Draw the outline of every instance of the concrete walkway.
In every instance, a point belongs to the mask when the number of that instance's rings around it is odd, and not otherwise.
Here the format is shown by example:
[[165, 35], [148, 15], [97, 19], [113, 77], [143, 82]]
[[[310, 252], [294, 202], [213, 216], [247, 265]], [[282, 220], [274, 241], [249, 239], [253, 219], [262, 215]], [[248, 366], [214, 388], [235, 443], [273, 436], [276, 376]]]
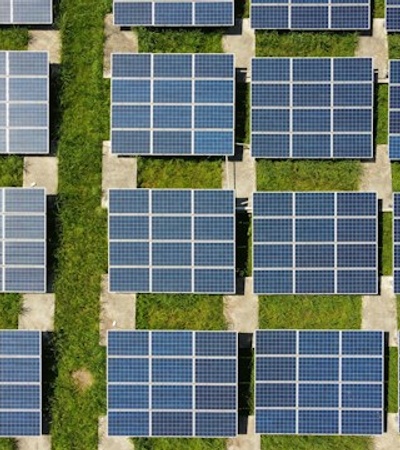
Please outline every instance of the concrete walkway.
[[58, 30], [34, 30], [30, 30], [29, 34], [28, 51], [49, 51], [49, 60], [50, 64], [60, 64], [61, 60], [61, 46], [62, 48], [60, 33]]
[[23, 183], [23, 187], [38, 187], [45, 188], [47, 195], [53, 195], [57, 194], [58, 186], [58, 159], [53, 156], [24, 156]]
[[103, 75], [106, 79], [111, 77], [111, 53], [138, 53], [138, 41], [136, 33], [133, 31], [121, 31], [121, 29], [113, 24], [113, 14], [109, 14], [105, 16], [104, 25], [105, 42], [104, 46]]
[[398, 344], [397, 334], [398, 330], [397, 321], [397, 303], [396, 296], [393, 291], [393, 277], [385, 276], [381, 278], [380, 289], [381, 287], [380, 295], [376, 296], [362, 296], [362, 329], [369, 330], [382, 330], [389, 333], [389, 346], [397, 346]]
[[250, 28], [250, 19], [244, 19], [242, 20], [237, 20], [234, 27], [227, 29], [226, 34], [223, 35], [222, 42], [223, 49], [225, 53], [233, 53], [235, 56], [235, 67], [239, 69], [247, 69], [247, 78], [250, 79], [251, 73], [251, 61], [252, 57], [255, 57], [256, 51], [256, 45], [255, 30]]
[[378, 81], [385, 82], [388, 76], [388, 57], [389, 59], [387, 33], [385, 27], [385, 19], [380, 18], [378, 19], [373, 19], [372, 36], [360, 36], [357, 48], [354, 56], [363, 57], [374, 57], [374, 68], [378, 73]]
[[18, 328], [26, 330], [54, 331], [55, 294], [24, 294], [22, 308], [18, 321]]
[[393, 200], [392, 179], [391, 166], [388, 153], [387, 145], [378, 145], [376, 149], [375, 158], [373, 161], [363, 162], [361, 163], [362, 167], [362, 171], [359, 190], [362, 191], [377, 192], [379, 200], [382, 200], [382, 211], [387, 212], [393, 210]]
[[106, 208], [108, 205], [108, 189], [113, 188], [136, 188], [137, 184], [137, 159], [132, 157], [121, 157], [111, 154], [110, 147], [110, 141], [103, 141], [103, 148], [102, 171], [102, 206]]
[[16, 439], [17, 447], [18, 450], [51, 450], [52, 446], [51, 445], [51, 436], [47, 435], [43, 435], [38, 437], [25, 437]]
[[99, 418], [99, 428], [98, 426], [99, 434], [99, 441], [98, 450], [133, 450], [134, 446], [132, 442], [128, 438], [116, 437], [107, 437], [107, 416]]
[[100, 300], [101, 304], [100, 315], [100, 345], [107, 345], [107, 331], [114, 329], [135, 329], [136, 301], [136, 294], [121, 294], [109, 293], [108, 288], [108, 275], [102, 275], [101, 296]]
[[387, 432], [382, 435], [373, 438], [374, 450], [400, 450], [400, 435], [398, 429], [398, 425], [397, 414], [389, 413], [387, 416]]
[[261, 448], [261, 435], [257, 434], [256, 435], [254, 431], [255, 427], [255, 421], [254, 416], [248, 416], [248, 425], [247, 434], [238, 435], [238, 437], [227, 440], [227, 450], [256, 450]]

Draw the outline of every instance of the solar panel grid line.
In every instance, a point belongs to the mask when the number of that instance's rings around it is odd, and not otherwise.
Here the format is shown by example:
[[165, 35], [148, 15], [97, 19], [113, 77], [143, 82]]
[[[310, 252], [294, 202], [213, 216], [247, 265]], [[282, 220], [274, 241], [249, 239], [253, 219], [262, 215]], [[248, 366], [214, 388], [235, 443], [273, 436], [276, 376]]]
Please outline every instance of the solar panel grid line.
[[[400, 60], [389, 60], [389, 86], [388, 99], [389, 109], [388, 132], [389, 156], [390, 160], [395, 161], [400, 160], [400, 127], [398, 118], [400, 115], [400, 104], [399, 100], [400, 96], [400, 78], [393, 73], [398, 72], [400, 66]], [[399, 11], [400, 13], [400, 6]]]
[[394, 191], [393, 196], [393, 206], [394, 204], [393, 213], [392, 240], [393, 244], [392, 253], [393, 268], [394, 288], [394, 293], [399, 295], [400, 291], [400, 260], [399, 255], [400, 245], [400, 236], [398, 230], [400, 230], [400, 193]]

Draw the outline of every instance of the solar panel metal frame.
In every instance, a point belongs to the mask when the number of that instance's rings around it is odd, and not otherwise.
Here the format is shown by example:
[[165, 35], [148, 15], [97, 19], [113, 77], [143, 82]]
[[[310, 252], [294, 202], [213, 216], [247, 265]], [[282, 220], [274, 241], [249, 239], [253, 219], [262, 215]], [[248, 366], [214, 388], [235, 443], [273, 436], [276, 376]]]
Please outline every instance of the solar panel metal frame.
[[[400, 93], [400, 80], [396, 83], [392, 82], [391, 79], [392, 65], [398, 65], [400, 68], [400, 59], [398, 60], [389, 60], [389, 78], [388, 101], [388, 145], [389, 159], [392, 161], [396, 161], [400, 160], [400, 133], [391, 133], [390, 129], [391, 127], [391, 123], [392, 113], [396, 113], [400, 115], [400, 108], [391, 108], [391, 93], [392, 89]], [[392, 142], [392, 138], [396, 138], [399, 140], [398, 149], [396, 152], [394, 149], [394, 145]], [[400, 3], [399, 5], [399, 14], [400, 12]]]
[[[111, 293], [120, 293], [122, 292], [131, 293], [131, 291], [120, 291], [112, 290], [111, 285], [111, 268], [120, 268], [120, 266], [111, 266], [111, 242], [136, 242], [140, 241], [148, 243], [150, 249], [153, 242], [152, 233], [149, 233], [149, 238], [144, 240], [136, 239], [110, 239], [111, 231], [110, 220], [111, 216], [144, 216], [151, 217], [154, 215], [180, 217], [191, 216], [191, 222], [192, 238], [190, 241], [173, 239], [157, 239], [156, 242], [170, 242], [174, 243], [178, 242], [191, 242], [192, 251], [192, 262], [191, 266], [155, 266], [151, 264], [146, 266], [137, 266], [138, 268], [147, 268], [149, 272], [149, 283], [150, 289], [145, 291], [139, 291], [134, 293], [172, 293], [195, 294], [234, 294], [236, 291], [236, 208], [235, 191], [227, 189], [222, 190], [214, 189], [140, 189], [140, 191], [149, 191], [149, 212], [144, 214], [134, 213], [110, 213], [110, 206], [108, 210], [108, 291]], [[212, 266], [214, 267], [198, 266], [194, 263], [194, 247], [196, 243], [222, 243], [220, 242], [229, 243], [233, 246], [233, 267]], [[233, 240], [215, 240], [213, 241], [194, 239], [194, 221], [196, 217], [233, 217]], [[192, 207], [191, 214], [175, 213], [158, 213], [154, 214], [151, 212], [152, 196], [152, 191], [164, 191], [191, 192], [191, 199]], [[152, 269], [157, 268], [170, 269], [177, 268], [186, 268], [190, 267], [192, 280], [191, 283], [192, 290], [189, 292], [185, 291], [157, 290], [153, 290]], [[218, 269], [233, 270], [233, 288], [231, 292], [210, 291], [204, 292], [195, 290], [195, 270], [199, 267], [205, 270]], [[204, 214], [194, 213], [194, 198], [195, 192], [220, 192], [223, 191], [228, 191], [232, 193], [232, 214]], [[108, 190], [108, 197], [110, 200], [110, 192], [115, 191], [130, 191], [136, 189], [124, 189], [114, 188]], [[151, 219], [148, 225], [151, 232], [152, 222]], [[136, 266], [128, 266], [132, 268]]]
[[[250, 127], [250, 146], [252, 157], [259, 159], [324, 159], [328, 160], [333, 159], [371, 159], [374, 155], [374, 80], [373, 58], [365, 57], [329, 57], [321, 58], [311, 57], [307, 58], [301, 57], [275, 57], [271, 58], [263, 57], [252, 57], [252, 75], [254, 72], [254, 61], [265, 60], [288, 60], [290, 65], [289, 72], [291, 78], [287, 81], [253, 81], [253, 74], [250, 87], [250, 115], [249, 119]], [[321, 81], [293, 81], [293, 61], [299, 61], [304, 60], [308, 61], [331, 60], [331, 78], [322, 84], [331, 86], [331, 99], [329, 107], [324, 107], [314, 106], [310, 107], [304, 106], [293, 106], [293, 86], [298, 86], [314, 84], [317, 87], [321, 85]], [[289, 86], [290, 92], [289, 106], [278, 107], [282, 110], [288, 110], [290, 115], [289, 120], [290, 131], [253, 131], [253, 123], [252, 116], [254, 110], [275, 111], [279, 108], [271, 106], [253, 106], [253, 96], [252, 89], [254, 85], [275, 85], [280, 83], [284, 86]], [[365, 85], [370, 84], [371, 92], [371, 104], [369, 107], [359, 106], [335, 106], [333, 103], [333, 87], [339, 85], [355, 85], [353, 84]], [[334, 131], [333, 114], [336, 111], [354, 110], [354, 109], [362, 111], [366, 110], [370, 110], [371, 123], [371, 132], [354, 132]], [[330, 112], [330, 132], [314, 131], [293, 131], [293, 111], [306, 109], [312, 111], [319, 111], [322, 109]], [[371, 67], [371, 81], [334, 81], [334, 62], [338, 60], [369, 60]], [[293, 135], [320, 136], [330, 136], [330, 156], [321, 155], [311, 156], [293, 156]], [[371, 139], [369, 153], [362, 157], [356, 156], [334, 156], [334, 137], [341, 135], [368, 135]], [[264, 156], [254, 155], [252, 142], [255, 135], [275, 135], [288, 136], [290, 140], [289, 147], [290, 156], [270, 155]]]
[[[113, 10], [114, 12], [113, 17], [114, 25], [123, 27], [140, 26], [163, 27], [229, 27], [234, 25], [234, 21], [235, 9], [234, 0], [169, 0], [165, 1], [161, 0], [113, 0]], [[192, 20], [191, 24], [185, 23], [164, 23], [166, 24], [156, 23], [155, 14], [157, 4], [164, 4], [162, 3], [183, 4], [192, 4]], [[232, 5], [232, 13], [229, 22], [221, 23], [203, 24], [196, 22], [195, 16], [196, 12], [195, 5], [200, 3], [205, 5], [210, 4], [227, 3]], [[129, 20], [116, 22], [116, 15], [115, 13], [117, 4], [142, 4], [150, 4], [152, 12], [151, 11], [152, 20], [145, 23], [135, 23]]]
[[[2, 250], [2, 260], [3, 264], [0, 265], [1, 280], [0, 283], [0, 293], [45, 293], [47, 289], [47, 205], [46, 190], [43, 188], [0, 188], [1, 207], [0, 208], [0, 217], [3, 222], [3, 231], [2, 238], [0, 238], [0, 243]], [[12, 242], [29, 243], [33, 242], [38, 243], [43, 243], [44, 247], [44, 265], [42, 266], [23, 264], [5, 264], [5, 250], [6, 242]], [[44, 219], [43, 239], [25, 238], [5, 238], [5, 218], [14, 216], [33, 217], [43, 217]], [[24, 192], [34, 191], [43, 193], [43, 213], [21, 212], [5, 212], [5, 199], [8, 191], [17, 191]], [[22, 290], [18, 289], [6, 289], [6, 283], [7, 279], [6, 274], [6, 270], [10, 268], [17, 269], [26, 269], [39, 268], [43, 270], [43, 287], [39, 290], [26, 289]]]
[[[178, 53], [161, 54], [151, 53], [144, 53], [136, 54], [115, 52], [111, 56], [111, 86], [110, 95], [111, 99], [110, 116], [110, 131], [111, 153], [120, 156], [136, 156], [140, 155], [150, 157], [174, 156], [179, 157], [206, 157], [213, 156], [217, 157], [226, 156], [233, 156], [235, 152], [235, 106], [236, 102], [235, 63], [235, 55], [227, 53], [223, 54], [213, 53], [196, 53], [190, 54], [192, 57], [192, 74], [191, 78], [170, 77], [154, 77], [154, 59], [158, 57], [174, 56], [188, 56], [188, 54]], [[190, 131], [191, 135], [191, 142], [189, 152], [154, 152], [154, 131], [177, 131], [173, 128], [154, 128], [154, 120], [153, 118], [154, 106], [190, 106], [191, 106], [192, 115], [191, 122], [191, 128], [181, 128], [177, 130], [180, 132]], [[191, 80], [192, 98], [191, 103], [154, 103], [153, 99], [154, 83], [155, 80], [179, 81], [187, 80]], [[232, 109], [233, 119], [232, 128], [228, 129], [205, 129], [195, 127], [195, 106], [212, 106], [217, 107], [230, 105]], [[194, 100], [195, 84], [197, 80], [205, 80], [214, 81], [219, 80], [232, 81], [232, 104], [224, 103], [199, 103]], [[151, 101], [142, 103], [136, 102], [129, 102], [119, 103], [113, 101], [113, 85], [116, 80], [150, 80], [151, 89]], [[147, 128], [119, 128], [113, 126], [113, 110], [114, 106], [139, 106], [137, 105], [145, 106], [149, 105], [151, 109], [150, 118], [152, 127]], [[120, 56], [131, 56], [133, 55], [147, 55], [151, 57], [151, 72], [149, 77], [120, 77], [114, 76], [114, 58]], [[196, 57], [200, 56], [215, 56], [223, 58], [232, 57], [232, 76], [229, 78], [197, 78], [194, 73], [196, 65]], [[232, 137], [232, 144], [230, 153], [223, 153], [213, 152], [205, 153], [195, 152], [195, 133], [201, 131], [206, 131], [230, 133]], [[149, 131], [150, 137], [150, 152], [138, 151], [123, 152], [113, 149], [113, 131]]]
[[[357, 192], [345, 191], [327, 192], [323, 191], [317, 192], [302, 191], [292, 192], [279, 191], [273, 192], [264, 192], [258, 191], [253, 193], [252, 236], [253, 286], [253, 293], [259, 295], [360, 295], [371, 295], [378, 294], [378, 257], [379, 253], [378, 242], [378, 198], [376, 193], [370, 192]], [[337, 249], [338, 245], [337, 236], [337, 219], [349, 217], [353, 218], [372, 218], [372, 216], [337, 216], [337, 198], [338, 194], [370, 194], [375, 195], [375, 252], [375, 283], [376, 289], [372, 292], [361, 292], [357, 293], [353, 292], [337, 292], [337, 275], [338, 271], [337, 262]], [[306, 219], [321, 219], [325, 218], [334, 219], [335, 236], [333, 241], [326, 241], [334, 247], [335, 266], [329, 267], [296, 267], [295, 249], [298, 244], [295, 238], [296, 222], [297, 218]], [[254, 221], [258, 218], [283, 219], [288, 218], [292, 220], [293, 232], [293, 239], [291, 243], [286, 241], [272, 242], [263, 241], [257, 242], [258, 246], [268, 244], [273, 245], [287, 244], [292, 246], [293, 259], [291, 268], [280, 268], [272, 267], [256, 268], [254, 252], [256, 242], [254, 241], [255, 233], [255, 225]], [[335, 208], [334, 215], [324, 216], [310, 215], [312, 216], [299, 216], [295, 214], [291, 217], [285, 216], [255, 216], [254, 211], [254, 205], [255, 197], [259, 194], [292, 194], [293, 202], [292, 212], [295, 212], [296, 204], [296, 194], [334, 194], [335, 198]], [[312, 292], [296, 292], [296, 274], [298, 269], [313, 271], [323, 271], [332, 270], [334, 273], [334, 280], [335, 292], [318, 293]], [[291, 292], [258, 292], [255, 287], [256, 271], [280, 272], [283, 270], [292, 270], [292, 288]], [[303, 242], [307, 245], [324, 245], [325, 242], [315, 240]], [[363, 245], [372, 243], [355, 241], [350, 243]], [[343, 272], [351, 270], [360, 270], [354, 267], [350, 268], [342, 268]], [[373, 271], [371, 268], [365, 267], [360, 269]]]
[[[342, 386], [346, 384], [352, 384], [356, 385], [371, 384], [382, 386], [381, 404], [381, 408], [376, 410], [382, 413], [381, 422], [381, 431], [379, 435], [384, 433], [385, 429], [385, 391], [384, 387], [385, 381], [385, 345], [384, 332], [375, 330], [365, 330], [303, 329], [298, 330], [290, 329], [276, 329], [264, 330], [259, 329], [255, 331], [255, 390], [254, 394], [255, 426], [255, 433], [264, 434], [311, 436], [375, 436], [375, 434], [354, 434], [342, 433], [342, 411], [345, 410], [353, 411], [374, 410], [373, 408], [349, 407], [342, 407]], [[342, 380], [341, 368], [338, 373], [340, 378], [338, 381], [326, 380], [311, 381], [299, 380], [299, 363], [300, 355], [298, 349], [296, 355], [288, 354], [269, 355], [263, 354], [261, 355], [257, 354], [257, 337], [261, 333], [267, 333], [270, 332], [296, 332], [296, 347], [299, 347], [299, 340], [300, 333], [320, 333], [339, 332], [339, 355], [328, 355], [324, 354], [314, 355], [309, 354], [300, 356], [304, 358], [308, 357], [317, 359], [322, 358], [338, 356], [339, 361], [348, 358], [355, 358], [360, 357], [374, 359], [380, 359], [382, 363], [381, 382], [369, 381], [358, 382]], [[308, 409], [313, 410], [329, 410], [338, 411], [339, 417], [338, 426], [340, 431], [338, 434], [326, 433], [299, 433], [299, 411]], [[277, 384], [293, 383], [296, 387], [296, 406], [287, 408], [281, 407], [257, 407], [257, 385], [270, 383]], [[262, 356], [264, 357], [290, 357], [295, 358], [296, 364], [296, 379], [288, 381], [269, 380], [257, 381], [257, 358]], [[322, 385], [325, 383], [334, 384], [339, 386], [338, 397], [339, 408], [319, 407], [299, 407], [299, 384]], [[295, 420], [296, 433], [266, 433], [257, 430], [257, 412], [260, 410], [274, 410], [295, 409], [296, 413], [296, 422]], [[381, 356], [372, 355], [342, 354], [342, 337], [344, 332], [371, 333], [381, 333], [382, 351]]]
[[49, 13], [49, 17], [48, 20], [26, 20], [14, 19], [15, 4], [15, 0], [2, 0], [2, 2], [7, 2], [9, 9], [10, 17], [10, 21], [2, 20], [0, 18], [0, 25], [14, 25], [47, 25], [53, 23], [53, 0], [46, 0], [48, 3], [47, 9], [43, 11], [42, 14]]
[[[313, 30], [318, 31], [335, 30], [339, 31], [350, 30], [370, 30], [371, 26], [371, 5], [370, 1], [366, 1], [363, 3], [346, 3], [345, 1], [336, 3], [332, 3], [328, 1], [320, 2], [316, 0], [314, 2], [309, 0], [307, 3], [296, 3], [291, 0], [287, 0], [287, 2], [275, 0], [275, 2], [255, 3], [251, 0], [250, 13], [250, 18], [251, 28], [257, 29], [286, 30], [302, 30], [309, 31]], [[327, 27], [300, 27], [292, 26], [292, 11], [293, 7], [300, 8], [312, 8], [325, 7], [329, 8], [328, 17], [328, 21], [329, 23]], [[357, 8], [361, 10], [362, 8], [368, 7], [368, 25], [365, 27], [334, 27], [331, 25], [332, 19], [332, 10], [333, 10], [339, 7], [346, 8]], [[267, 7], [284, 8], [288, 15], [288, 26], [278, 26], [280, 25], [272, 26], [258, 27], [254, 26], [253, 17], [257, 14], [253, 13], [256, 8], [267, 9]]]
[[40, 407], [39, 411], [35, 409], [22, 409], [24, 408], [14, 409], [9, 408], [7, 409], [0, 409], [0, 412], [6, 412], [10, 410], [13, 412], [27, 412], [31, 411], [39, 412], [40, 423], [40, 432], [37, 434], [23, 434], [19, 435], [9, 434], [0, 434], [0, 438], [20, 437], [35, 436], [40, 436], [42, 433], [43, 422], [42, 419], [42, 411], [43, 405], [42, 394], [42, 339], [41, 332], [37, 330], [6, 330], [0, 330], [0, 341], [1, 339], [1, 335], [7, 334], [11, 335], [13, 334], [17, 335], [21, 335], [29, 333], [36, 333], [39, 345], [39, 355], [0, 355], [0, 359], [3, 358], [9, 358], [18, 359], [26, 357], [26, 358], [39, 359], [39, 382], [16, 382], [18, 381], [10, 382], [0, 382], [0, 386], [15, 385], [23, 385], [21, 386], [31, 385], [38, 386], [40, 394]]
[[[236, 386], [236, 397], [235, 401], [236, 407], [234, 411], [236, 415], [236, 433], [232, 436], [200, 436], [195, 433], [196, 417], [196, 412], [212, 412], [233, 411], [229, 410], [215, 409], [205, 410], [193, 408], [189, 411], [192, 413], [193, 423], [193, 432], [191, 436], [163, 435], [154, 435], [150, 432], [148, 437], [199, 438], [220, 438], [235, 437], [238, 433], [238, 409], [239, 401], [238, 388], [239, 384], [238, 349], [238, 333], [232, 330], [227, 331], [189, 330], [107, 330], [107, 360], [106, 364], [107, 382], [107, 418], [110, 411], [115, 411], [109, 408], [109, 388], [110, 384], [117, 385], [125, 384], [134, 385], [148, 385], [151, 391], [154, 384], [161, 385], [183, 386], [188, 384], [175, 382], [170, 383], [162, 382], [131, 382], [127, 383], [117, 382], [108, 382], [110, 356], [108, 343], [110, 334], [114, 332], [126, 333], [128, 334], [136, 331], [141, 332], [147, 332], [149, 335], [149, 354], [141, 357], [137, 356], [128, 356], [125, 358], [134, 359], [142, 358], [151, 360], [152, 356], [152, 351], [151, 346], [153, 333], [164, 333], [168, 332], [175, 333], [192, 333], [192, 340], [193, 344], [191, 357], [187, 356], [182, 356], [169, 355], [169, 357], [180, 359], [189, 359], [195, 362], [196, 360], [201, 359], [207, 360], [213, 358], [209, 356], [197, 356], [195, 340], [197, 333], [211, 333], [209, 334], [225, 333], [234, 334], [236, 338], [236, 357], [226, 356], [214, 356], [214, 358], [220, 359], [234, 360], [236, 368], [235, 372], [236, 376], [234, 386]], [[160, 410], [160, 409], [151, 407], [152, 396], [150, 393], [149, 398], [149, 408], [145, 409], [127, 409], [127, 411], [136, 411], [140, 412], [147, 411], [149, 418], [149, 429], [151, 430], [151, 415], [154, 410]], [[192, 378], [192, 389], [195, 390], [196, 386], [202, 385], [209, 386], [215, 384], [195, 382], [195, 365], [194, 363]], [[110, 433], [110, 423], [108, 419], [107, 424], [107, 436], [117, 436]], [[178, 412], [189, 410], [169, 409], [161, 410], [162, 411]], [[232, 386], [232, 383], [225, 383], [219, 382], [216, 386]], [[192, 406], [196, 401], [196, 397], [194, 394]], [[117, 435], [123, 437], [134, 437], [125, 435]], [[115, 354], [113, 358], [119, 358]], [[151, 370], [149, 376], [149, 381], [151, 376]]]
[[[5, 94], [6, 98], [4, 102], [0, 102], [0, 107], [3, 103], [5, 106], [5, 117], [6, 125], [0, 129], [5, 131], [5, 142], [6, 148], [4, 152], [0, 152], [0, 155], [14, 154], [21, 155], [40, 155], [49, 154], [50, 150], [50, 80], [49, 57], [49, 51], [0, 51], [0, 55], [4, 53], [5, 57], [6, 75], [0, 75], [0, 80], [5, 78]], [[43, 105], [43, 104], [47, 105], [47, 122], [45, 127], [33, 126], [9, 126], [10, 108], [11, 105]], [[47, 89], [47, 101], [23, 100], [9, 100], [9, 79], [16, 79], [21, 80], [25, 79], [28, 81], [40, 79], [46, 79]], [[19, 75], [13, 75], [9, 73], [9, 56], [13, 54], [30, 55], [46, 55], [46, 75], [31, 75], [27, 74]], [[10, 151], [10, 140], [9, 136], [11, 130], [21, 131], [22, 130], [46, 130], [46, 141], [45, 148], [38, 152], [21, 150], [15, 151]]]

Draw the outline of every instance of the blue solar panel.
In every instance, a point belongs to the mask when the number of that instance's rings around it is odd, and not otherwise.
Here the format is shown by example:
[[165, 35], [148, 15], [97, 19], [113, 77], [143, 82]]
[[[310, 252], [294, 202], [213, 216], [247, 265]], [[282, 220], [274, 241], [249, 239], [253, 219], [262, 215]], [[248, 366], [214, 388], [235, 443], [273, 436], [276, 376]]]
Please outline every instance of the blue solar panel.
[[399, 0], [386, 0], [386, 30], [389, 32], [395, 32], [400, 31], [400, 4]]
[[0, 25], [23, 24], [52, 24], [52, 0], [1, 0], [0, 11]]
[[253, 195], [253, 263], [254, 293], [261, 294], [375, 294], [377, 290], [377, 198], [375, 193], [264, 193], [260, 192]]
[[393, 196], [394, 202], [393, 227], [393, 244], [394, 242], [393, 251], [393, 263], [394, 271], [393, 269], [394, 277], [394, 291], [396, 294], [400, 294], [400, 194], [395, 192]]
[[162, 0], [114, 0], [114, 24], [121, 26], [166, 26], [171, 27], [180, 26], [185, 27], [196, 26], [203, 27], [232, 26], [234, 23], [234, 0], [171, 0], [166, 2]]
[[251, 0], [251, 27], [257, 29], [286, 29], [309, 30], [370, 30], [370, 0], [336, 0], [334, 3], [327, 0]]
[[267, 434], [321, 434], [375, 435], [383, 433], [384, 413], [383, 409], [384, 387], [384, 333], [379, 331], [331, 331], [257, 330], [255, 346], [256, 356], [256, 378], [255, 409], [256, 433]]
[[111, 143], [112, 154], [169, 155], [232, 155], [234, 151], [234, 66], [233, 55], [214, 54], [113, 54], [112, 59], [112, 120]]
[[393, 60], [389, 62], [389, 158], [392, 160], [400, 160], [400, 60]]
[[37, 436], [41, 435], [41, 335], [39, 331], [30, 331], [0, 330], [0, 437]]
[[46, 267], [47, 263], [46, 246], [46, 194], [44, 189], [5, 188], [0, 190], [0, 237], [2, 241], [2, 250], [0, 254], [0, 259], [2, 268], [0, 272], [0, 292], [46, 292]]
[[166, 292], [199, 293], [235, 293], [235, 203], [233, 191], [211, 190], [110, 190], [109, 213], [109, 260], [110, 292]]
[[233, 332], [167, 331], [110, 331], [108, 337], [108, 436], [154, 436], [211, 437], [229, 437], [237, 435], [237, 334]]
[[15, 52], [0, 52], [0, 154], [43, 154], [49, 152], [49, 71], [48, 54], [44, 52]]
[[371, 158], [373, 154], [373, 67], [371, 58], [254, 58], [252, 62], [251, 111], [251, 146], [252, 156], [258, 158], [299, 158], [303, 159], [348, 158]]

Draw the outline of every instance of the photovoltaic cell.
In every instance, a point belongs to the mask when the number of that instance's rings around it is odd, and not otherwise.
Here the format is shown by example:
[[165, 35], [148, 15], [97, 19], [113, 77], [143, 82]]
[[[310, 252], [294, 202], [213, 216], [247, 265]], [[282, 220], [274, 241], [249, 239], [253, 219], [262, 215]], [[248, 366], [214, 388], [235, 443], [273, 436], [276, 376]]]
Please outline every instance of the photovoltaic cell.
[[305, 30], [370, 30], [370, 0], [337, 0], [333, 2], [325, 0], [252, 0], [250, 13], [251, 19], [251, 27], [255, 29], [282, 29]]
[[0, 154], [44, 154], [49, 152], [49, 65], [47, 52], [35, 52], [12, 51], [8, 52], [0, 52]]
[[400, 4], [399, 0], [387, 0], [386, 3], [386, 21], [385, 19], [386, 30], [389, 32], [396, 32], [400, 31]]
[[400, 193], [394, 193], [393, 196], [394, 203], [393, 226], [393, 244], [394, 242], [393, 251], [393, 262], [394, 268], [393, 272], [394, 276], [394, 291], [396, 294], [400, 294]]
[[251, 106], [251, 146], [252, 156], [258, 158], [295, 158], [299, 159], [356, 158], [373, 158], [373, 67], [371, 58], [253, 58], [252, 63]]
[[378, 435], [383, 433], [384, 416], [384, 333], [380, 331], [351, 331], [257, 330], [255, 343], [256, 359], [255, 415], [256, 427], [255, 432], [262, 434], [369, 435]]
[[157, 190], [135, 189], [133, 190], [109, 190], [109, 292], [166, 292], [189, 293], [235, 293], [235, 205], [234, 192], [226, 190]]
[[41, 335], [39, 331], [6, 330], [0, 330], [0, 437], [38, 436], [42, 434], [41, 425]]
[[389, 63], [389, 158], [392, 160], [400, 160], [400, 60], [391, 60]]
[[340, 193], [276, 193], [256, 192], [253, 197], [253, 263], [254, 293], [259, 294], [375, 294], [377, 290], [377, 198], [375, 193], [344, 192]]
[[52, 24], [52, 0], [1, 0], [0, 9], [0, 24], [2, 25], [23, 24]]
[[112, 84], [111, 93], [112, 111], [111, 150], [113, 154], [170, 155], [232, 155], [234, 151], [234, 82], [235, 72], [233, 55], [222, 54], [112, 54]]
[[203, 27], [232, 26], [234, 23], [234, 0], [170, 0], [166, 1], [160, 0], [114, 0], [114, 21], [115, 25], [124, 26], [149, 26], [188, 27], [192, 26]]
[[230, 437], [237, 435], [237, 334], [233, 332], [151, 331], [109, 331], [108, 338], [108, 436]]

